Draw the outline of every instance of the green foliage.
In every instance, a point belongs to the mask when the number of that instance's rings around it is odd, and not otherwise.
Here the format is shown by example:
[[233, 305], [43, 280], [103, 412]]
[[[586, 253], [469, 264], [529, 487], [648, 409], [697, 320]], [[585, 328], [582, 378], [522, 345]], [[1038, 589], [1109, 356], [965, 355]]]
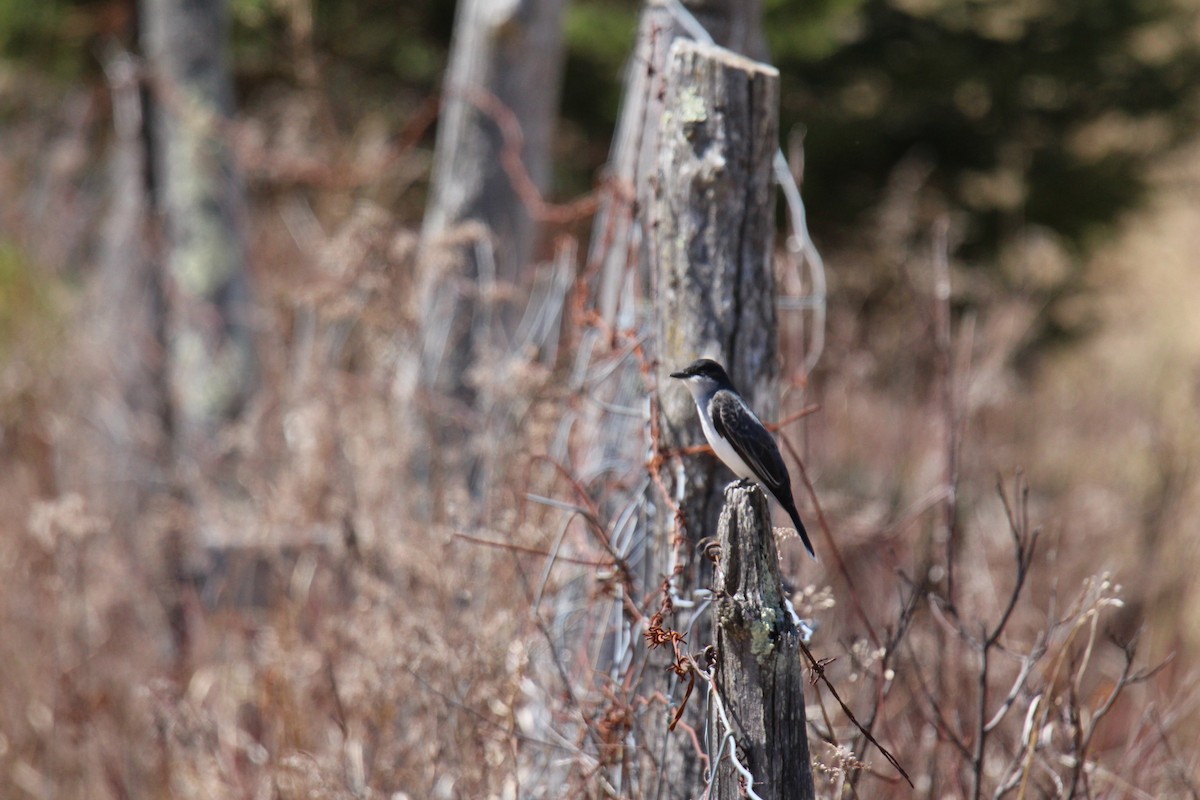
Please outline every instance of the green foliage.
[[[958, 223], [955, 256], [994, 286], [1027, 294], [1041, 309], [1020, 355], [1026, 365], [1056, 344], [1075, 341], [1089, 332], [1090, 319], [1070, 310], [1089, 284], [1082, 256], [1106, 240], [1122, 217], [1145, 199], [1149, 169], [1156, 159], [1194, 136], [1200, 117], [1200, 39], [1195, 36], [1197, 12], [1172, 0], [829, 0], [816, 5], [790, 0], [767, 3], [767, 36], [783, 77], [782, 130], [802, 124], [806, 130], [805, 193], [812, 229], [831, 255], [847, 245], [856, 253], [857, 282], [873, 288], [860, 298], [842, 288], [842, 301], [858, 308], [868, 326], [891, 313], [888, 301], [877, 318], [869, 314], [870, 297], [895, 297], [896, 264], [926, 256], [927, 241], [879, 236], [879, 208], [893, 202], [917, 237], [927, 234], [936, 215], [949, 212]], [[1050, 231], [1059, 248], [1059, 265], [1038, 275], [1003, 269], [1003, 262], [1020, 261], [1030, 231]], [[886, 198], [898, 175], [920, 174], [925, 182], [912, 196]], [[811, 42], [818, 30], [825, 46]]]
[[52, 306], [46, 288], [40, 284], [46, 278], [37, 274], [22, 251], [12, 243], [0, 239], [0, 359], [5, 355], [12, 343], [32, 326], [38, 326], [53, 317]]
[[[434, 91], [445, 65], [453, 22], [454, 4], [439, 2], [408, 2], [399, 4], [385, 0], [357, 0], [353, 2], [313, 0], [311, 7], [273, 0], [230, 0], [235, 68], [243, 90], [274, 79], [295, 80], [297, 64], [307, 59], [309, 54], [298, 51], [294, 45], [310, 43], [318, 66], [326, 71], [324, 81], [344, 100], [360, 100], [371, 106], [403, 87], [426, 93]], [[350, 89], [348, 98], [342, 90]]]
[[96, 3], [82, 0], [0, 0], [0, 59], [34, 66], [42, 72], [66, 80], [77, 77], [84, 69], [90, 57], [86, 47], [94, 30], [86, 13]]
[[565, 37], [567, 56], [563, 95], [563, 114], [566, 119], [577, 124], [593, 136], [599, 135], [602, 141], [614, 128], [620, 100], [622, 70], [636, 34], [637, 12], [635, 4], [618, 0], [582, 0], [568, 5], [565, 23]]
[[839, 49], [857, 36], [858, 11], [863, 4], [863, 0], [815, 0], [811, 2], [797, 2], [793, 0], [765, 0], [764, 9], [767, 36], [771, 44], [772, 60], [794, 60], [810, 62], [830, 57]]
[[837, 47], [821, 54], [788, 21], [802, 3], [780, 0], [769, 4], [767, 31], [784, 77], [784, 121], [803, 122], [809, 131], [806, 189], [817, 229], [852, 231], [863, 223], [863, 212], [873, 209], [894, 166], [914, 152], [933, 164], [932, 186], [944, 196], [944, 207], [966, 211], [969, 221], [964, 256], [985, 260], [1004, 244], [1005, 235], [1027, 224], [1049, 226], [1075, 247], [1081, 247], [1141, 199], [1149, 160], [1192, 134], [1198, 118], [1193, 88], [1200, 79], [1200, 49], [1187, 31], [1194, 15], [1165, 0], [1038, 2], [919, 0], [866, 0], [861, 3], [825, 3], [828, 35], [841, 38]]
[[370, 72], [385, 72], [409, 85], [435, 87], [444, 67], [453, 25], [454, 4], [445, 2], [423, 2], [395, 3], [388, 0], [362, 0], [350, 3], [333, 0], [317, 0], [315, 30], [318, 47], [327, 54], [356, 68]]
[[[1194, 86], [1200, 85], [1200, 48], [1192, 32], [1196, 14], [1184, 4], [1158, 0], [764, 0], [765, 27], [772, 56], [783, 75], [783, 131], [802, 124], [807, 130], [806, 194], [815, 232], [829, 245], [860, 240], [898, 165], [913, 158], [930, 165], [925, 210], [955, 212], [967, 225], [958, 255], [985, 267], [1029, 224], [1053, 229], [1069, 252], [1079, 253], [1096, 244], [1120, 217], [1143, 199], [1148, 164], [1192, 135], [1200, 118]], [[567, 16], [568, 70], [563, 103], [566, 118], [600, 141], [611, 132], [619, 102], [620, 65], [631, 47], [638, 4], [629, 0], [590, 0], [572, 5]]]
[[632, 42], [637, 23], [636, 7], [632, 3], [609, 0], [581, 0], [568, 6], [564, 28], [565, 39], [572, 54], [613, 70], [619, 70], [624, 61], [625, 54]]

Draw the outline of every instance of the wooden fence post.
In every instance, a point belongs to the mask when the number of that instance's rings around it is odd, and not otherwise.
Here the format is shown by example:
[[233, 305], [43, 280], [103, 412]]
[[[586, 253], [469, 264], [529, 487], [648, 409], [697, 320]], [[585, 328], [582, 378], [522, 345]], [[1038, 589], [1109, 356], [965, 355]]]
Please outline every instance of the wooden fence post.
[[[659, 123], [665, 108], [666, 67], [671, 46], [678, 37], [689, 37], [683, 23], [665, 0], [647, 0], [642, 9], [634, 53], [627, 66], [622, 104], [607, 169], [610, 177], [623, 189], [607, 196], [597, 213], [587, 260], [601, 266], [597, 290], [597, 309], [606, 323], [617, 326], [619, 311], [629, 317], [635, 311], [627, 306], [632, 298], [620, 298], [629, 285], [629, 263], [648, 252], [646, 210], [653, 203], [653, 176], [659, 143]], [[736, 52], [759, 58], [766, 51], [762, 26], [762, 0], [683, 0], [678, 4], [702, 26], [716, 43]], [[632, 285], [638, 285], [646, 276], [642, 271]]]
[[732, 800], [745, 797], [746, 773], [753, 776], [752, 790], [762, 800], [810, 800], [815, 796], [807, 738], [803, 675], [799, 634], [784, 599], [776, 546], [765, 495], [757, 487], [735, 484], [728, 486], [717, 532], [721, 550], [715, 580], [716, 656], [707, 724], [710, 758], [722, 753], [715, 772], [711, 796], [715, 800]]
[[[777, 148], [779, 72], [720, 47], [679, 39], [669, 53], [651, 221], [650, 260], [658, 326], [657, 395], [659, 402], [659, 447], [667, 453], [705, 441], [688, 391], [669, 378], [669, 373], [706, 354], [722, 360], [747, 398], [767, 419], [774, 417], [777, 348], [772, 257], [775, 197], [772, 163]], [[648, 588], [667, 577], [672, 595], [689, 601], [676, 604], [663, 625], [687, 633], [688, 648], [696, 650], [712, 640], [712, 624], [707, 614], [696, 615], [695, 591], [709, 587], [711, 573], [695, 545], [715, 532], [723, 497], [722, 488], [734, 476], [709, 454], [682, 458], [682, 469], [664, 469], [663, 481], [682, 513], [685, 529], [678, 531], [672, 509], [655, 488], [648, 497], [650, 550], [644, 577]], [[707, 777], [692, 744], [678, 734], [667, 735], [664, 712], [661, 731], [651, 725], [646, 744], [655, 755], [668, 798], [693, 798], [701, 795]], [[702, 704], [692, 701], [681, 722], [698, 730], [704, 725]], [[658, 690], [674, 705], [683, 701], [679, 682]]]
[[141, 39], [156, 91], [151, 95], [154, 202], [165, 224], [164, 289], [168, 300], [167, 369], [171, 400], [170, 417], [166, 422], [172, 434], [177, 468], [192, 476], [200, 475], [216, 456], [216, 433], [238, 414], [252, 392], [257, 375], [252, 342], [252, 301], [243, 243], [244, 199], [223, 122], [233, 111], [233, 82], [228, 59], [228, 10], [226, 0], [140, 0]]
[[[762, 0], [644, 0], [634, 50], [627, 63], [620, 112], [606, 169], [611, 190], [605, 193], [594, 220], [586, 261], [589, 271], [595, 268], [595, 307], [606, 327], [620, 330], [644, 324], [653, 239], [651, 216], [654, 201], [660, 128], [665, 109], [667, 66], [671, 46], [679, 37], [690, 37], [685, 15], [697, 21], [718, 45], [756, 58], [766, 50], [762, 26]], [[625, 415], [607, 413], [601, 403], [585, 411], [584, 429], [598, 443], [584, 472], [618, 460], [640, 459], [639, 434], [644, 421]], [[633, 364], [620, 367], [614, 379], [592, 390], [610, 407], [627, 407], [640, 403], [645, 394], [644, 382]], [[601, 328], [586, 329], [580, 347], [584, 364], [603, 351]], [[627, 498], [610, 496], [605, 500], [615, 508], [623, 504]]]
[[495, 345], [512, 335], [521, 315], [517, 303], [497, 303], [497, 299], [521, 286], [533, 255], [538, 223], [530, 206], [545, 189], [551, 173], [552, 142], [560, 94], [563, 64], [562, 16], [566, 0], [533, 0], [517, 3], [500, 0], [464, 0], [458, 4], [427, 208], [421, 231], [422, 246], [412, 309], [419, 322], [418, 348], [401, 366], [405, 392], [426, 394], [413, 408], [431, 446], [413, 449], [409, 460], [415, 478], [439, 492], [429, 511], [434, 518], [442, 517], [443, 496], [453, 496], [452, 486], [464, 486], [479, 494], [484, 484], [480, 434], [489, 387], [472, 368], [498, 361]]

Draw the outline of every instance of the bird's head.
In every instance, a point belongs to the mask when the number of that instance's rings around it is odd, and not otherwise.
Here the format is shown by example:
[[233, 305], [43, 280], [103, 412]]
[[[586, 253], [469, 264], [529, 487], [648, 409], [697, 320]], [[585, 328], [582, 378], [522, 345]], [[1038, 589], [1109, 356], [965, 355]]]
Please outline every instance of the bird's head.
[[671, 373], [671, 377], [685, 382], [690, 390], [713, 391], [723, 388], [732, 388], [732, 383], [725, 369], [720, 363], [708, 358], [702, 358], [693, 362], [683, 369], [679, 371]]

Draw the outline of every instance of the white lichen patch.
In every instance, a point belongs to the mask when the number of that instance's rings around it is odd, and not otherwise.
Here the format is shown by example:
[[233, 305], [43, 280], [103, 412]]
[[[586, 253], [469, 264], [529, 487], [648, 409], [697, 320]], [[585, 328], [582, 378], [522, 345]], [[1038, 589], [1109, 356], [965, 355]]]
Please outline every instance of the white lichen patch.
[[680, 92], [678, 110], [680, 118], [685, 125], [702, 123], [707, 121], [708, 117], [705, 101], [694, 89], [690, 87]]
[[759, 618], [751, 624], [751, 652], [760, 663], [766, 658], [772, 655], [775, 647], [774, 633], [778, 630], [778, 616], [775, 610], [766, 606], [759, 611]]

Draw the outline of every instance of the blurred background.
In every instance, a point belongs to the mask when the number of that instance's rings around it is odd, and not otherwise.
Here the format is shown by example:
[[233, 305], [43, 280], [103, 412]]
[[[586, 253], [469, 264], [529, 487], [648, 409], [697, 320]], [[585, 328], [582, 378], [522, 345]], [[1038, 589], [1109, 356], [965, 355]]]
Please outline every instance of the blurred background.
[[[531, 496], [580, 502], [612, 488], [584, 470], [588, 397], [575, 379], [595, 300], [586, 251], [638, 25], [639, 3], [574, 0], [561, 9], [561, 56], [551, 47], [543, 71], [561, 77], [561, 95], [535, 179], [547, 204], [514, 280], [480, 287], [481, 306], [520, 321], [488, 368], [449, 388], [428, 375], [440, 264], [421, 238], [428, 237], [456, 6], [439, 0], [227, 0], [210, 28], [150, 0], [0, 0], [0, 796], [11, 797], [600, 797], [595, 775], [611, 765], [590, 740], [631, 708], [597, 689], [594, 659], [568, 657], [572, 626], [612, 595], [579, 522]], [[880, 629], [895, 627], [910, 597], [943, 589], [944, 512], [949, 507], [963, 619], [997, 619], [1015, 575], [1000, 483], [1041, 531], [1035, 560], [1005, 644], [1013, 660], [996, 678], [995, 705], [1037, 641], [1049, 647], [998, 743], [987, 793], [1003, 794], [1007, 765], [1071, 739], [1070, 714], [1028, 733], [1042, 697], [1080, 710], [1096, 767], [1087, 797], [1197, 797], [1200, 522], [1200, 9], [1183, 0], [763, 0], [755, 55], [781, 70], [781, 145], [798, 177], [828, 284], [823, 349], [811, 371], [812, 309], [780, 309], [783, 390], [779, 418], [817, 404], [792, 430], [847, 570], [804, 562], [794, 540], [781, 549], [786, 572], [817, 618], [847, 688], [879, 658], [862, 655], [862, 611]], [[967, 644], [943, 684], [864, 692], [923, 797], [967, 794], [955, 739], [969, 743], [973, 707], [952, 707], [976, 666]], [[813, 745], [829, 795], [851, 790], [853, 735], [827, 720], [826, 750]], [[1136, 682], [1100, 715], [1134, 639]], [[209, 143], [193, 150], [175, 140], [171, 118], [191, 120]], [[543, 572], [540, 559], [564, 543], [580, 569]], [[232, 242], [216, 259], [193, 261], [186, 244]], [[1046, 775], [1029, 796], [1084, 796]], [[186, 82], [198, 75], [211, 106], [192, 106]], [[912, 796], [881, 778], [863, 796]], [[952, 287], [945, 303], [936, 296], [939, 258]], [[644, 462], [608, 480], [632, 486]], [[459, 218], [446, 235], [477, 242]], [[543, 316], [521, 315], [531, 295]], [[788, 272], [782, 289], [806, 292]]]

